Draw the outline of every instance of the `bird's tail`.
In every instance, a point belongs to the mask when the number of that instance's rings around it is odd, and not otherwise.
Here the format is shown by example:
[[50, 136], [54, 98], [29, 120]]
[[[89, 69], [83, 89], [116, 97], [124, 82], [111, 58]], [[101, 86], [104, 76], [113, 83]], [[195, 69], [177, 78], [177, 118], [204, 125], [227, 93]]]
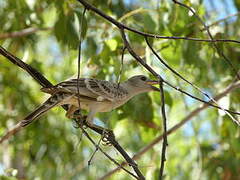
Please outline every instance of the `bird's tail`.
[[57, 106], [62, 100], [63, 102], [64, 96], [64, 94], [58, 93], [53, 95], [48, 99], [40, 106], [21, 121], [20, 124], [23, 128], [24, 127], [31, 123], [34, 120], [38, 118], [48, 111], [49, 110], [55, 106]]

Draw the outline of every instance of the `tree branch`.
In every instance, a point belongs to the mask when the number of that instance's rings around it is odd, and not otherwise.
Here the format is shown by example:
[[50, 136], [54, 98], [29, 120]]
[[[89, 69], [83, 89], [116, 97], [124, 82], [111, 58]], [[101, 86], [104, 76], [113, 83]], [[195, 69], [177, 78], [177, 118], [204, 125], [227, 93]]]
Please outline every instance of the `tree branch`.
[[[208, 104], [202, 104], [202, 105], [191, 112], [181, 121], [167, 131], [167, 135], [173, 134], [174, 132], [180, 128], [194, 117], [200, 113], [202, 111], [211, 106]], [[160, 142], [163, 138], [164, 133], [155, 139], [149, 144], [146, 146], [140, 151], [131, 158], [135, 160], [142, 158], [140, 157], [145, 154], [147, 152], [154, 146]], [[224, 90], [213, 98], [217, 101], [219, 100], [231, 92], [238, 88], [240, 88], [240, 82], [235, 82], [230, 85]], [[97, 180], [103, 180], [107, 179], [112, 175], [120, 170], [119, 168], [115, 168]], [[127, 165], [127, 163], [122, 161], [121, 166], [123, 166]]]
[[[102, 149], [99, 145], [97, 145], [91, 137], [84, 129], [83, 127], [82, 129], [82, 124], [78, 124], [84, 134], [96, 148], [96, 149], [100, 150], [103, 154], [121, 169], [122, 169], [126, 172], [132, 176], [137, 179], [143, 180], [145, 179], [137, 167], [135, 163], [133, 166], [134, 170], [136, 170], [135, 172], [137, 173], [138, 177], [132, 173], [128, 170], [123, 167], [121, 167], [121, 164], [120, 164], [110, 156], [104, 151]], [[121, 151], [120, 153], [122, 154], [123, 152], [125, 160], [127, 160], [127, 162], [134, 162], [127, 154], [117, 142], [117, 140], [116, 142], [114, 138], [115, 147], [118, 151], [119, 148]], [[116, 148], [116, 144], [118, 147]], [[128, 160], [131, 159], [130, 161]]]
[[[14, 64], [26, 71], [41, 85], [44, 87], [51, 87], [52, 85], [53, 84], [49, 81], [40, 73], [35, 69], [29, 65], [25, 63], [20, 59], [16, 57], [7, 51], [2, 47], [0, 45], [0, 54], [2, 54], [4, 56]], [[137, 164], [133, 161], [127, 153], [120, 145], [115, 139], [113, 134], [111, 135], [109, 135], [108, 139], [109, 141], [117, 150], [134, 170], [138, 176], [138, 179], [142, 180], [145, 179], [144, 177], [138, 168]], [[10, 130], [5, 133], [5, 135], [0, 138], [0, 143], [2, 143], [14, 135], [22, 129], [18, 123], [16, 126], [15, 126]], [[90, 128], [94, 131], [101, 135], [104, 133], [102, 130], [97, 129], [93, 127], [88, 126], [88, 124], [87, 123], [83, 124], [87, 126]], [[61, 106], [66, 110], [69, 108], [66, 106]]]
[[84, 0], [76, 0], [79, 2], [85, 7], [90, 10], [94, 12], [100, 16], [107, 20], [116, 26], [120, 29], [125, 29], [143, 36], [151, 37], [152, 38], [165, 39], [182, 40], [186, 40], [204, 42], [223, 42], [240, 43], [240, 41], [235, 40], [223, 39], [202, 39], [185, 37], [167, 36], [159, 36], [161, 35], [147, 33], [137, 30], [125, 25], [126, 24], [121, 23], [110, 16], [107, 15]]
[[[209, 29], [202, 19], [200, 18], [193, 8], [190, 7], [184, 4], [179, 2], [176, 0], [172, 0], [174, 3], [179, 5], [187, 9], [202, 23], [208, 34], [208, 35], [212, 41], [213, 41], [215, 40], [214, 39]], [[213, 45], [219, 55], [223, 57], [223, 58], [229, 65], [236, 75], [239, 80], [240, 80], [240, 74], [239, 76], [238, 72], [232, 63], [233, 62], [229, 59], [227, 57], [224, 53], [225, 52], [221, 51], [217, 44], [214, 42], [213, 43]]]
[[34, 33], [38, 31], [47, 31], [53, 29], [51, 28], [39, 28], [32, 27], [28, 28], [18, 31], [7, 33], [0, 34], [0, 39], [14, 38], [26, 36]]
[[215, 100], [202, 90], [198, 87], [189, 81], [176, 71], [167, 64], [157, 53], [150, 44], [147, 37], [145, 37], [145, 40], [148, 46], [152, 52], [162, 64], [174, 74], [181, 79], [192, 86], [193, 87], [206, 97], [212, 102], [213, 102], [217, 105], [219, 109], [223, 110], [234, 122], [240, 126], [240, 122], [231, 115], [230, 113], [220, 106], [218, 104]]
[[165, 100], [163, 86], [163, 82], [161, 81], [159, 81], [160, 92], [161, 98], [161, 108], [163, 123], [162, 121], [163, 127], [163, 140], [162, 147], [161, 162], [159, 174], [159, 180], [162, 180], [163, 179], [164, 165], [164, 164], [166, 160], [166, 151], [168, 143], [167, 136], [167, 119], [165, 109]]
[[[233, 14], [227, 15], [227, 16], [212, 23], [206, 26], [209, 28], [213, 26], [215, 26], [220, 23], [226, 21], [230, 18], [235, 16], [239, 16], [240, 14], [239, 10], [238, 12]], [[207, 28], [203, 28], [202, 30], [201, 28], [201, 31], [205, 31], [206, 29]]]
[[[163, 83], [165, 83], [176, 90], [185, 94], [197, 100], [206, 103], [201, 106], [204, 107], [212, 106], [230, 113], [237, 114], [239, 115], [240, 113], [227, 110], [221, 108], [221, 107], [211, 104], [211, 101], [205, 101], [193, 96], [190, 94], [172, 85], [166, 81], [162, 79], [162, 77], [157, 73], [140, 58], [132, 49], [127, 39], [125, 34], [124, 29], [134, 32], [141, 35], [145, 37], [159, 38], [170, 39], [181, 39], [197, 41], [212, 42], [213, 42], [217, 50], [224, 58], [230, 65], [233, 69], [235, 71], [236, 71], [232, 64], [231, 63], [223, 53], [224, 52], [219, 51], [219, 50], [215, 42], [229, 42], [240, 43], [240, 41], [233, 40], [221, 39], [216, 40], [212, 38], [211, 34], [205, 24], [191, 8], [177, 1], [174, 0], [172, 1], [183, 6], [187, 8], [197, 17], [198, 17], [205, 27], [208, 32], [210, 39], [200, 39], [194, 38], [178, 37], [172, 36], [174, 37], [161, 36], [153, 34], [150, 34], [133, 29], [117, 21], [111, 17], [105, 14], [96, 8], [89, 4], [84, 0], [77, 0], [84, 5], [84, 7], [93, 11], [114, 24], [120, 29], [124, 43], [130, 54], [141, 64], [150, 72], [156, 77]], [[41, 73], [40, 73], [30, 66], [23, 62], [19, 59], [14, 58], [14, 56], [10, 54], [10, 55], [6, 53], [6, 52], [1, 46], [0, 48], [0, 53], [10, 60], [13, 63], [17, 65], [28, 72], [34, 79], [44, 87], [51, 87], [52, 85], [47, 79], [43, 77]], [[128, 156], [130, 159], [124, 157], [128, 162], [128, 164], [132, 165], [135, 171], [138, 175], [140, 177], [141, 177], [141, 173], [132, 159]], [[178, 124], [165, 133], [163, 134], [166, 138], [168, 133], [169, 134], [170, 134], [172, 129], [178, 125]], [[10, 133], [6, 137], [8, 138], [14, 134], [18, 131], [10, 130], [14, 133]], [[115, 147], [121, 146], [117, 143], [118, 144], [114, 146], [117, 150], [120, 150]], [[115, 139], [110, 141], [114, 144]], [[127, 152], [122, 149], [124, 151], [123, 154]], [[238, 79], [239, 77], [237, 73]], [[24, 33], [21, 34], [24, 35]], [[119, 168], [122, 166], [118, 167]]]
[[17, 124], [11, 129], [6, 132], [5, 135], [0, 138], [0, 144], [4, 142], [6, 140], [13, 136], [18, 132], [20, 131], [22, 127], [21, 126], [19, 122], [18, 124]]
[[[125, 169], [124, 170], [135, 177], [137, 179], [139, 179], [144, 180], [145, 178], [139, 169], [137, 165], [129, 156], [126, 152], [118, 143], [115, 139], [113, 132], [112, 131], [110, 135], [109, 133], [107, 138], [111, 143], [122, 155], [129, 163], [130, 167], [131, 165], [133, 169], [136, 173], [138, 177], [137, 177]], [[79, 36], [80, 41], [79, 42], [78, 56], [78, 60], [77, 73], [78, 71], [77, 78], [77, 87], [78, 95], [80, 95], [79, 85], [80, 73], [81, 53], [82, 37], [83, 19], [85, 15], [86, 9], [86, 7], [85, 7], [82, 14], [80, 25], [80, 31]], [[99, 150], [112, 161], [116, 164], [119, 165], [115, 160], [108, 155], [102, 150], [101, 149]], [[94, 142], [91, 138], [82, 127], [80, 123], [79, 125], [84, 133], [93, 144]], [[80, 99], [78, 96], [78, 103], [79, 107], [80, 117], [82, 117], [81, 112], [81, 108]], [[100, 147], [95, 144], [96, 150]], [[105, 132], [104, 131], [100, 134], [103, 135], [104, 135]]]
[[153, 35], [139, 31], [138, 31], [127, 26], [121, 23], [109, 16], [105, 14], [101, 11], [85, 1], [86, 0], [76, 0], [78, 1], [84, 5], [87, 9], [91, 10], [105, 19], [117, 26], [121, 32], [122, 38], [126, 47], [131, 55], [152, 74], [159, 79], [160, 79], [169, 86], [178, 91], [198, 101], [208, 104], [213, 107], [223, 110], [232, 114], [240, 115], [240, 113], [225, 109], [213, 104], [211, 104], [211, 101], [205, 101], [199, 98], [194, 96], [187, 92], [183, 90], [178, 87], [176, 87], [170, 83], [165, 80], [163, 80], [161, 76], [153, 70], [150, 66], [146, 64], [146, 62], [135, 53], [128, 42], [125, 34], [124, 29], [126, 29], [144, 36], [145, 37], [153, 37], [158, 38], [158, 36], [157, 35]]
[[1, 45], [0, 47], [0, 54], [2, 54], [4, 56], [14, 64], [18, 66], [29, 73], [37, 82], [38, 83], [43, 87], [49, 87], [53, 86], [51, 82], [46, 79], [41, 73], [34, 68], [24, 62], [9, 52], [5, 50]]
[[216, 105], [212, 104], [212, 101], [206, 101], [194, 96], [187, 92], [181, 89], [180, 88], [173, 85], [167, 81], [162, 78], [159, 74], [155, 72], [153, 68], [148, 65], [143, 59], [134, 52], [127, 39], [125, 33], [123, 29], [120, 29], [120, 30], [124, 44], [128, 50], [131, 55], [145, 68], [157, 78], [159, 79], [172, 88], [198, 101], [208, 104], [208, 105], [218, 109], [220, 109], [227, 112], [232, 113], [230, 114], [240, 115], [240, 112], [237, 112], [222, 108]]

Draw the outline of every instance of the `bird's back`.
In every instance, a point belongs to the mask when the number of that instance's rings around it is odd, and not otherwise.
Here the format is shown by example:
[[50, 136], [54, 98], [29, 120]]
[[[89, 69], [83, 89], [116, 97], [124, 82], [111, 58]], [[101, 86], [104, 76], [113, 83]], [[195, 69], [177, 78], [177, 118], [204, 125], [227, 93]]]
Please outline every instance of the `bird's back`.
[[48, 88], [43, 88], [41, 89], [42, 91], [50, 94], [54, 94], [58, 92], [64, 92], [69, 93], [78, 94], [78, 90], [77, 85], [79, 88], [79, 94], [85, 96], [93, 98], [95, 98], [99, 101], [104, 100], [115, 101], [119, 101], [124, 99], [127, 98], [128, 94], [127, 90], [126, 90], [118, 84], [111, 82], [108, 81], [89, 78], [80, 78], [78, 83], [78, 79], [72, 79], [65, 81], [62, 82], [52, 87]]

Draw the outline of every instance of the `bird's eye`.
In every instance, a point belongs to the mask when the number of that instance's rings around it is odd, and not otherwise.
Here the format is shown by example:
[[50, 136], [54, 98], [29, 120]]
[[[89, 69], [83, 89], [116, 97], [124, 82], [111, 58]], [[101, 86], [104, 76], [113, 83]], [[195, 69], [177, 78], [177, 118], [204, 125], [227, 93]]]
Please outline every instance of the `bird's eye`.
[[142, 81], [146, 81], [148, 79], [144, 76], [142, 77], [141, 78]]

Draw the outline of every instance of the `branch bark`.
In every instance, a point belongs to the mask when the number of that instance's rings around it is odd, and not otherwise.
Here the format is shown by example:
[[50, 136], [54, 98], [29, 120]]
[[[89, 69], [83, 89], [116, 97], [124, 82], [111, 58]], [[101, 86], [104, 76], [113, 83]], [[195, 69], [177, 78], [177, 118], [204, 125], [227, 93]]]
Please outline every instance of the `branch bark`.
[[[214, 39], [209, 29], [209, 28], [200, 17], [195, 11], [194, 9], [176, 0], [172, 0], [174, 3], [180, 5], [180, 6], [185, 8], [189, 10], [202, 24], [206, 30], [209, 37], [212, 41], [214, 41]], [[223, 58], [229, 65], [236, 75], [239, 80], [240, 80], [240, 75], [239, 75], [237, 70], [232, 63], [232, 61], [226, 56], [222, 50], [220, 50], [220, 49], [216, 43], [217, 42], [213, 42], [213, 44], [214, 47], [219, 55], [223, 57]]]
[[[2, 54], [4, 56], [14, 64], [26, 71], [41, 85], [44, 87], [51, 87], [52, 85], [53, 84], [49, 81], [40, 73], [35, 69], [29, 65], [25, 63], [20, 59], [10, 53], [0, 46], [0, 54]], [[138, 175], [137, 179], [143, 180], [145, 179], [138, 167], [136, 163], [134, 161], [120, 145], [115, 139], [114, 135], [112, 134], [113, 135], [109, 135], [108, 139], [109, 141], [117, 150], [123, 157], [133, 169], [136, 173]], [[22, 129], [24, 129], [20, 126], [19, 122], [16, 126], [14, 126], [11, 130], [7, 131], [5, 135], [4, 136], [0, 138], [0, 143], [2, 143], [14, 135]], [[83, 124], [87, 126], [90, 128], [94, 131], [101, 135], [104, 133], [102, 130], [97, 129], [93, 127], [88, 126], [88, 124], [87, 123]], [[61, 106], [66, 110], [69, 108], [66, 106]], [[88, 134], [85, 132], [84, 134], [88, 137]], [[91, 139], [87, 138], [91, 141], [92, 143]], [[112, 162], [112, 157], [111, 159], [109, 158]], [[113, 162], [116, 164], [116, 163], [114, 160]], [[121, 168], [120, 165], [119, 168]], [[134, 177], [136, 177], [135, 174]]]
[[[210, 107], [209, 104], [202, 104], [202, 105], [191, 112], [181, 121], [167, 131], [167, 135], [170, 135], [180, 128], [194, 117], [200, 113], [200, 112], [209, 107]], [[164, 134], [162, 134], [155, 139], [149, 144], [146, 146], [140, 151], [131, 158], [135, 160], [142, 158], [140, 157], [143, 155], [151, 149], [157, 144], [161, 141], [163, 140]], [[231, 92], [238, 88], [240, 88], [240, 82], [235, 82], [230, 85], [224, 90], [213, 98], [217, 101], [219, 100]], [[105, 180], [109, 178], [112, 175], [120, 170], [119, 168], [115, 168], [97, 180]], [[128, 163], [125, 162], [121, 163], [121, 165], [122, 166], [128, 165], [126, 164]]]
[[[163, 80], [161, 76], [157, 73], [154, 71], [155, 70], [148, 65], [147, 65], [145, 61], [134, 52], [129, 43], [126, 37], [125, 33], [125, 29], [134, 32], [143, 36], [146, 38], [147, 37], [159, 38], [159, 36], [146, 33], [133, 29], [119, 22], [113, 18], [107, 15], [84, 0], [76, 0], [79, 2], [86, 8], [90, 10], [91, 10], [105, 19], [118, 27], [121, 33], [123, 41], [130, 54], [143, 66], [151, 73], [157, 78], [159, 79], [169, 86], [178, 91], [198, 101], [208, 104], [213, 107], [223, 110], [232, 114], [240, 115], [240, 113], [239, 112], [235, 112], [227, 109], [222, 108], [216, 105], [212, 104], [212, 101], [205, 101], [199, 98], [194, 96], [187, 92], [183, 90], [178, 87], [176, 87], [170, 83], [165, 80]], [[215, 42], [215, 40], [211, 41], [214, 42]], [[194, 11], [191, 9], [190, 7], [191, 11]], [[176, 2], [178, 1], [173, 1]]]
[[0, 39], [14, 38], [26, 36], [34, 33], [38, 31], [47, 31], [53, 29], [51, 28], [39, 28], [32, 27], [28, 28], [18, 31], [7, 33], [0, 34]]
[[160, 91], [161, 99], [161, 111], [163, 122], [162, 121], [163, 127], [163, 141], [162, 146], [161, 161], [159, 173], [159, 180], [162, 180], [163, 179], [164, 167], [166, 159], [166, 151], [168, 143], [167, 134], [167, 119], [165, 109], [165, 99], [163, 85], [164, 85], [163, 82], [159, 82]]
[[205, 39], [193, 38], [185, 37], [167, 36], [162, 36], [155, 34], [151, 34], [147, 33], [137, 30], [125, 25], [126, 24], [121, 23], [110, 16], [107, 15], [84, 0], [76, 0], [79, 2], [86, 8], [94, 12], [100, 16], [107, 20], [116, 26], [120, 29], [125, 29], [143, 36], [154, 38], [163, 39], [167, 39], [182, 40], [186, 40], [204, 42], [227, 42], [236, 43], [240, 43], [240, 41], [227, 39]]

